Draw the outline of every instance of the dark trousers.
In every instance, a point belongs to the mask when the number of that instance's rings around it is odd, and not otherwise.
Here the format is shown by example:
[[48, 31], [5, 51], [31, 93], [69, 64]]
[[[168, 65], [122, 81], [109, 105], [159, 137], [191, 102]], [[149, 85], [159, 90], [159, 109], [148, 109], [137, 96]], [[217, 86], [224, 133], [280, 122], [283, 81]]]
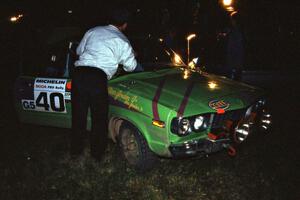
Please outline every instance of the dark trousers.
[[104, 152], [107, 145], [108, 123], [108, 104], [107, 81], [107, 75], [101, 70], [97, 68], [85, 66], [80, 67], [76, 67], [73, 73], [72, 78], [72, 89], [71, 93], [72, 107], [72, 119], [71, 148], [71, 155], [78, 155], [82, 153], [84, 148], [84, 141], [87, 131], [87, 118], [88, 108], [90, 108], [91, 114], [91, 129], [89, 137], [91, 151], [91, 155], [95, 158], [100, 159]]

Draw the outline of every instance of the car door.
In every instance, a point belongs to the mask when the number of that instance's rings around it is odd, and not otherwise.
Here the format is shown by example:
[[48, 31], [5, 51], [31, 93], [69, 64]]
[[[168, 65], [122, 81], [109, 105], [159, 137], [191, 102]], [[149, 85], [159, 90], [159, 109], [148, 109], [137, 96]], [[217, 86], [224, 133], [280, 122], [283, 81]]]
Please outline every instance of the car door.
[[58, 44], [44, 48], [31, 49], [31, 51], [27, 51], [23, 57], [22, 68], [20, 76], [16, 79], [15, 86], [15, 105], [18, 117], [21, 123], [29, 123], [33, 124], [67, 128], [71, 127], [71, 101], [70, 103], [71, 95], [70, 91], [71, 89], [71, 81], [69, 78], [69, 74], [70, 56], [68, 50], [68, 44]]

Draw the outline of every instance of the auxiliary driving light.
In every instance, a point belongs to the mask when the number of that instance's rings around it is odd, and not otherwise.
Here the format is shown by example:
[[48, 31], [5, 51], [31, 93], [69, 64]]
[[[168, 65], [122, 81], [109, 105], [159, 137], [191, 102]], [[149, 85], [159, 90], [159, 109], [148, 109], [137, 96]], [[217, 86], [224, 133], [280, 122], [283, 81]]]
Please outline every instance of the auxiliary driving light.
[[271, 114], [269, 113], [264, 109], [265, 110], [262, 110], [260, 121], [260, 128], [264, 131], [268, 130], [270, 127], [272, 122], [271, 121]]
[[250, 125], [247, 123], [240, 123], [242, 124], [238, 124], [234, 130], [234, 138], [235, 142], [240, 143], [244, 141], [247, 137], [249, 135], [250, 129]]

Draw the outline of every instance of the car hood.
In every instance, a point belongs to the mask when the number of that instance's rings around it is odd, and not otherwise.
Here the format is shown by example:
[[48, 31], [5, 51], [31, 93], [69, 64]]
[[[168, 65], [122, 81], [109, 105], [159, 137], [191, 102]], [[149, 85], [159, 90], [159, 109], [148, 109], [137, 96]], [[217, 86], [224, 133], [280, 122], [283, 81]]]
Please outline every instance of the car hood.
[[263, 92], [261, 89], [223, 77], [205, 73], [187, 71], [177, 68], [172, 69], [167, 69], [154, 72], [145, 72], [126, 75], [110, 82], [114, 85], [125, 90], [134, 95], [148, 99], [152, 101], [156, 101], [159, 105], [165, 106], [175, 111], [184, 116], [189, 116], [201, 113], [215, 112], [219, 108], [227, 110], [232, 110], [244, 108], [252, 104], [262, 96]]

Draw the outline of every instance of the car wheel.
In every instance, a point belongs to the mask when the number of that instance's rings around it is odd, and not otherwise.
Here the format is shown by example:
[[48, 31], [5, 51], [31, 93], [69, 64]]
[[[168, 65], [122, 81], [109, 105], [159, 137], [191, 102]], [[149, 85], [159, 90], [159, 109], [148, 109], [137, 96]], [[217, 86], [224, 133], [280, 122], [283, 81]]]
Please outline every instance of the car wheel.
[[118, 140], [119, 145], [123, 156], [126, 160], [129, 165], [133, 167], [138, 171], [143, 172], [149, 170], [153, 167], [157, 160], [157, 156], [151, 151], [147, 143], [147, 142], [137, 129], [133, 126], [128, 123], [123, 123], [120, 129]]

